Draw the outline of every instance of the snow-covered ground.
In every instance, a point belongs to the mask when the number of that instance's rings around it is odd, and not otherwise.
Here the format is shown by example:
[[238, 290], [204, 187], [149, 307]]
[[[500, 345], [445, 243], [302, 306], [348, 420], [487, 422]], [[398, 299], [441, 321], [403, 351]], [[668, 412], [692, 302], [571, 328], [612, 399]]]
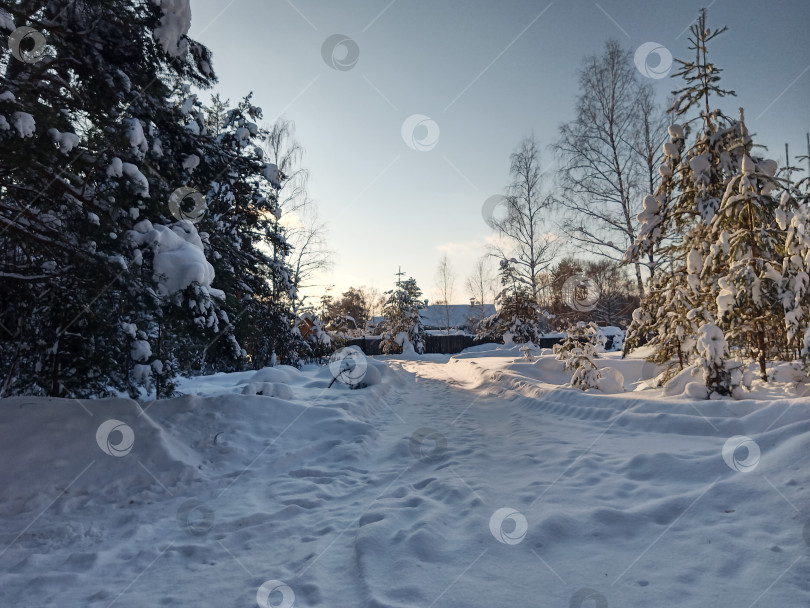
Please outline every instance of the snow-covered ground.
[[12, 398], [0, 403], [0, 606], [236, 606], [413, 607], [797, 607], [810, 605], [810, 399], [799, 396], [790, 378], [754, 390], [750, 399], [706, 401], [689, 399], [684, 378], [674, 388], [637, 390], [656, 371], [648, 364], [609, 353], [599, 363], [617, 370], [627, 392], [589, 393], [562, 387], [569, 377], [550, 355], [525, 362], [519, 350], [482, 346], [453, 357], [434, 355], [409, 360], [385, 358], [368, 363], [369, 388], [354, 390], [332, 380], [328, 368], [279, 368], [194, 379], [180, 384], [183, 397], [140, 405], [127, 399], [96, 401]]

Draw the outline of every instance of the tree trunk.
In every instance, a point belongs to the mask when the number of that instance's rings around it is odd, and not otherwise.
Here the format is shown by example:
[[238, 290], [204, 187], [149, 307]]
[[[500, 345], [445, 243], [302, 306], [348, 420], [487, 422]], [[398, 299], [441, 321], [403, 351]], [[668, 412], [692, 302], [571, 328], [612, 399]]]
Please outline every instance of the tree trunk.
[[641, 265], [637, 260], [634, 264], [636, 277], [637, 281], [637, 285], [639, 290], [639, 297], [643, 299], [644, 297], [644, 293], [643, 280], [640, 268], [641, 268]]
[[760, 370], [760, 376], [763, 381], [767, 383], [766, 361], [765, 338], [764, 332], [761, 328], [756, 331], [756, 339], [758, 351], [758, 359]]
[[59, 339], [57, 339], [52, 356], [51, 385], [49, 393], [50, 396], [59, 396], [59, 368], [58, 359], [59, 355], [58, 351], [59, 347]]

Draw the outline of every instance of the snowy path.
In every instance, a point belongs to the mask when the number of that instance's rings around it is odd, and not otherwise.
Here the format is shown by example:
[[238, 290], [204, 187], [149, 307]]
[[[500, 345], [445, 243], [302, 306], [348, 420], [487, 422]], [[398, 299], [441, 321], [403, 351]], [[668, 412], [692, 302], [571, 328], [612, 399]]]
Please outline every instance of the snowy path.
[[[0, 419], [5, 437], [37, 437], [49, 442], [49, 454], [33, 456], [24, 441], [14, 448], [26, 456], [14, 468], [33, 472], [20, 481], [4, 475], [0, 556], [0, 604], [7, 606], [256, 606], [256, 592], [268, 579], [285, 583], [293, 593], [270, 593], [268, 606], [307, 606], [397, 608], [402, 607], [613, 606], [801, 606], [810, 603], [810, 539], [808, 494], [808, 418], [776, 405], [747, 415], [704, 418], [692, 403], [669, 408], [625, 396], [595, 396], [539, 389], [516, 365], [505, 375], [492, 359], [475, 362], [389, 361], [395, 372], [385, 384], [361, 391], [325, 390], [326, 379], [304, 374], [291, 384], [295, 397], [292, 401], [229, 394], [156, 403], [141, 416], [132, 401], [69, 403], [69, 421], [53, 420], [54, 402], [21, 406], [36, 413], [23, 429], [9, 415]], [[77, 449], [77, 438], [91, 434], [109, 416], [133, 427], [137, 446], [123, 458], [107, 457], [91, 440]], [[736, 434], [755, 435], [763, 455], [754, 472], [732, 471], [720, 455], [725, 439]], [[43, 490], [17, 501], [26, 484]], [[496, 512], [509, 516], [501, 524], [491, 519]]]

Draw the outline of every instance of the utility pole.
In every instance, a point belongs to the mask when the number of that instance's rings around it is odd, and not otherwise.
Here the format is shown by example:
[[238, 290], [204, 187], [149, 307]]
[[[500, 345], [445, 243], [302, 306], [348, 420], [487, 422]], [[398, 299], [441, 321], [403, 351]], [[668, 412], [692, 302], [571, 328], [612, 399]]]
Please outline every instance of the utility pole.
[[807, 144], [807, 152], [808, 172], [808, 177], [810, 177], [810, 132], [808, 132], [807, 134], [806, 132]]

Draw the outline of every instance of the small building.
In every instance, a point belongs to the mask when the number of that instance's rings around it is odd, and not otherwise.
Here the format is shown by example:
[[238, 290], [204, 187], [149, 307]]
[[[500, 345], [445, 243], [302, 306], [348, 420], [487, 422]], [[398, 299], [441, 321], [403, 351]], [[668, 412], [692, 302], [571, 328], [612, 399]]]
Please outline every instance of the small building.
[[310, 334], [314, 331], [315, 324], [312, 318], [312, 313], [306, 312], [301, 314], [299, 318], [300, 319], [297, 326], [299, 332], [302, 338], [307, 339]]

